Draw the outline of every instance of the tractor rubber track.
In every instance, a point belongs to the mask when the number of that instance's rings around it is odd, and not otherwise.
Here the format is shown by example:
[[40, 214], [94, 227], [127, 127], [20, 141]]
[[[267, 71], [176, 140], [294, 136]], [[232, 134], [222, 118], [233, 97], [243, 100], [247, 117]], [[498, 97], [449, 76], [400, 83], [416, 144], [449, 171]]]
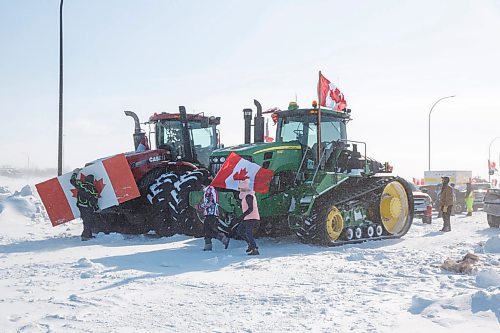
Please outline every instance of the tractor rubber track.
[[[389, 176], [384, 176], [380, 177], [350, 178], [323, 195], [315, 201], [313, 208], [313, 212], [310, 217], [306, 218], [301, 228], [296, 233], [300, 240], [307, 243], [319, 243], [329, 246], [337, 246], [360, 243], [373, 240], [394, 239], [399, 238], [406, 234], [410, 227], [413, 219], [413, 198], [411, 190], [408, 188], [405, 180], [399, 177]], [[334, 206], [339, 208], [349, 206], [350, 202], [358, 203], [359, 201], [368, 202], [375, 204], [378, 210], [379, 201], [384, 188], [393, 181], [399, 181], [404, 187], [408, 195], [409, 213], [411, 220], [399, 234], [388, 234], [384, 227], [382, 236], [372, 236], [374, 237], [348, 240], [338, 240], [325, 243], [319, 234], [318, 225], [323, 221], [317, 221], [329, 207]], [[380, 220], [379, 212], [376, 218], [380, 221], [371, 221], [383, 226]]]

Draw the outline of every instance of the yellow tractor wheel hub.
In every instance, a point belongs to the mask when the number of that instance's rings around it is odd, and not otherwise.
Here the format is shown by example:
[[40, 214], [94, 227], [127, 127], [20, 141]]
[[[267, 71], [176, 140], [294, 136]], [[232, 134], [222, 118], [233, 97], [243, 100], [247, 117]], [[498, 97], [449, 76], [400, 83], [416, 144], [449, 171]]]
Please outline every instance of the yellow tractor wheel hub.
[[334, 205], [329, 211], [326, 217], [326, 221], [325, 222], [327, 235], [330, 241], [334, 241], [338, 239], [343, 231], [344, 225], [344, 221], [341, 212]]
[[382, 223], [387, 231], [392, 234], [399, 233], [403, 228], [406, 222], [409, 212], [408, 198], [405, 189], [401, 183], [397, 181], [393, 181], [385, 187], [381, 197], [380, 206], [380, 214], [382, 219]]

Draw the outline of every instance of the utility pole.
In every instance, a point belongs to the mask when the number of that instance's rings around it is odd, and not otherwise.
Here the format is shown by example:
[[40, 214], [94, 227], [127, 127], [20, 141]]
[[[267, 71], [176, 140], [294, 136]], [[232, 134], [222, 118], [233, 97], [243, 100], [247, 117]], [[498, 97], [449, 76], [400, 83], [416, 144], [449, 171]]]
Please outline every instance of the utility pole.
[[60, 56], [59, 69], [59, 122], [58, 145], [58, 176], [62, 175], [62, 149], [63, 141], [62, 143], [63, 133], [63, 0], [60, 0], [60, 36], [59, 40], [60, 48], [59, 52]]
[[451, 96], [442, 97], [435, 102], [431, 108], [429, 113], [428, 128], [428, 171], [432, 170], [431, 169], [431, 124], [431, 114], [433, 110], [437, 103], [444, 99], [449, 98], [455, 97], [455, 95], [451, 95]]

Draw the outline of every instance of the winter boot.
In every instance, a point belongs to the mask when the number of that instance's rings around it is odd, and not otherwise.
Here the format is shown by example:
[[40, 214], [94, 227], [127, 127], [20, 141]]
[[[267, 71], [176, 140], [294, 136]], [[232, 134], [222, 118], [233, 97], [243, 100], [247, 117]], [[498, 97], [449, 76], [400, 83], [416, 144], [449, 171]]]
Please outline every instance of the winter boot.
[[472, 212], [468, 212], [466, 216], [472, 216]]
[[442, 229], [439, 231], [446, 232], [450, 232], [451, 230], [451, 223], [444, 223]]
[[212, 244], [210, 239], [205, 239], [205, 246], [203, 250], [204, 251], [212, 251]]
[[250, 249], [252, 250], [246, 254], [250, 255], [258, 255], [260, 254], [257, 248], [252, 248], [254, 249]]
[[229, 245], [230, 240], [231, 239], [224, 234], [225, 233], [220, 232], [217, 238], [221, 241], [224, 246], [225, 249], [227, 249]]
[[92, 233], [91, 229], [85, 227], [81, 235], [81, 240], [84, 241], [91, 240], [89, 239], [95, 238], [92, 234]]

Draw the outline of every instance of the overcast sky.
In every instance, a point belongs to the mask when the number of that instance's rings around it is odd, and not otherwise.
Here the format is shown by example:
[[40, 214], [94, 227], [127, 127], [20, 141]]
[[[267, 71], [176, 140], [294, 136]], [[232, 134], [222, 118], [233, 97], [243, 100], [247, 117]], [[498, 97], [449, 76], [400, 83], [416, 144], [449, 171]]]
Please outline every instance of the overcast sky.
[[[408, 1], [370, 1], [256, 0], [252, 1], [66, 0], [64, 6], [64, 162], [65, 172], [94, 159], [132, 149], [133, 121], [123, 115], [123, 110], [134, 110], [144, 122], [153, 112], [177, 112], [179, 105], [185, 105], [189, 112], [201, 112], [222, 117], [222, 141], [226, 146], [243, 142], [242, 108], [253, 107], [253, 98], [259, 99], [264, 109], [277, 106], [283, 109], [297, 96], [299, 106], [307, 106], [315, 99], [318, 70], [337, 85], [345, 95], [354, 119], [347, 128], [350, 139], [368, 142], [368, 155], [381, 161], [389, 161], [394, 165], [396, 173], [406, 177], [421, 177], [428, 164], [428, 117], [431, 106], [442, 96], [457, 95], [436, 104], [431, 119], [431, 168], [437, 170], [451, 169], [472, 170], [474, 175], [486, 176], [489, 143], [500, 134], [500, 0]], [[29, 158], [30, 167], [57, 167], [59, 35], [59, 0], [0, 0], [0, 112], [1, 118], [0, 165], [27, 166]], [[491, 144], [491, 157], [498, 162], [500, 153], [500, 138]]]

